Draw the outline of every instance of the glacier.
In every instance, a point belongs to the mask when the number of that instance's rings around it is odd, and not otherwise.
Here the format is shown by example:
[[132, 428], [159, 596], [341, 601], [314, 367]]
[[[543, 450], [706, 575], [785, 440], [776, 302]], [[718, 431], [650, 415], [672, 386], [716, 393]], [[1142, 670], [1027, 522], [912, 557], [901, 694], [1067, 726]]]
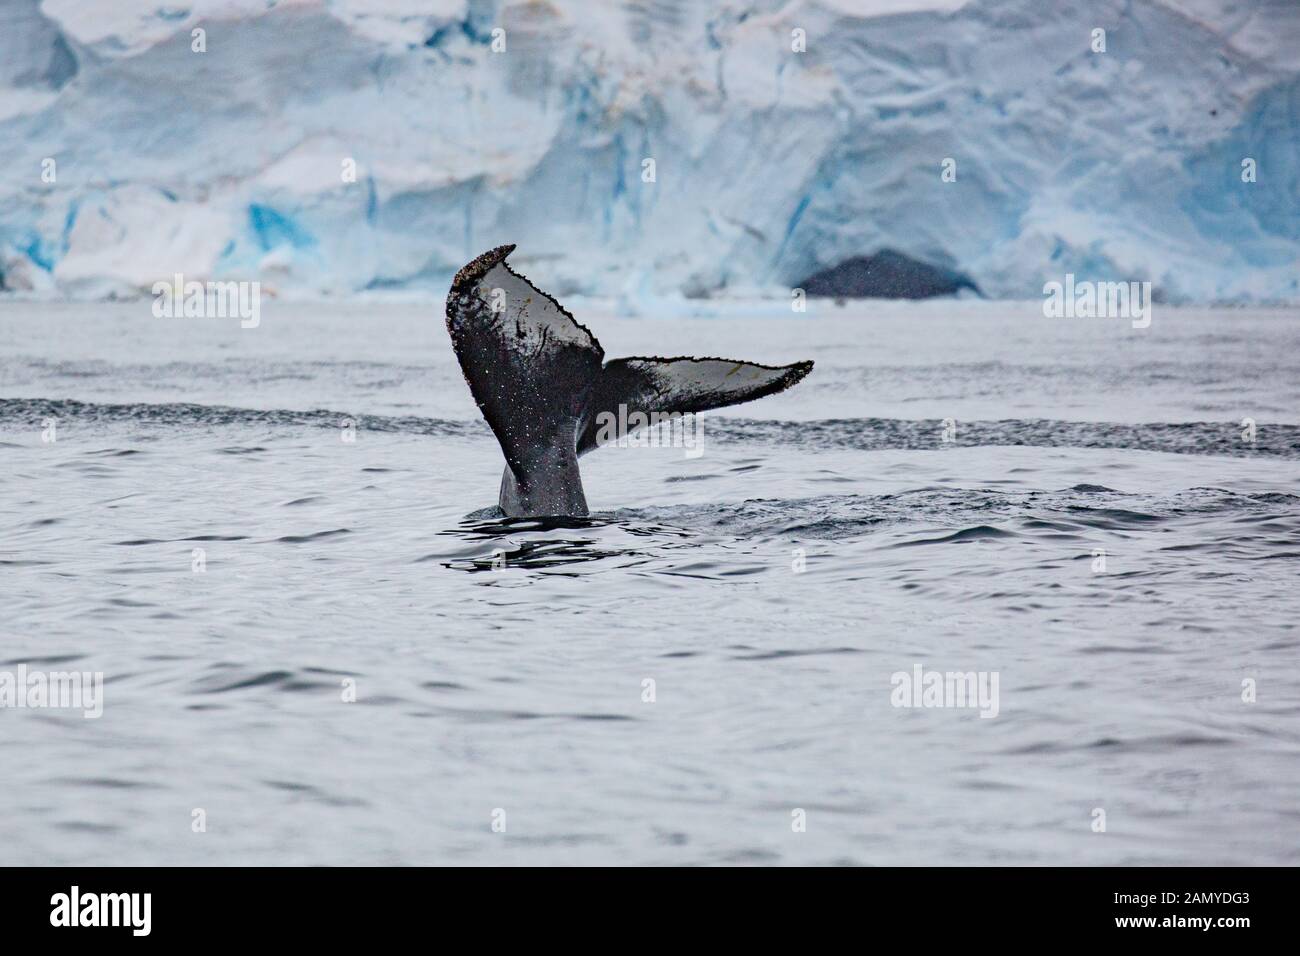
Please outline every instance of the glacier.
[[804, 278], [886, 250], [968, 278], [989, 298], [1032, 298], [1065, 273], [1099, 281], [1149, 280], [1166, 301], [1300, 303], [1300, 4], [1292, 0], [789, 0], [578, 2], [574, 0], [0, 0], [0, 263], [0, 291], [39, 298], [107, 299], [145, 295], [156, 280], [259, 280], [276, 295], [305, 298], [443, 294], [456, 267], [494, 244], [518, 243], [517, 265], [556, 295], [613, 296], [634, 313], [691, 301], [769, 297], [786, 300]]

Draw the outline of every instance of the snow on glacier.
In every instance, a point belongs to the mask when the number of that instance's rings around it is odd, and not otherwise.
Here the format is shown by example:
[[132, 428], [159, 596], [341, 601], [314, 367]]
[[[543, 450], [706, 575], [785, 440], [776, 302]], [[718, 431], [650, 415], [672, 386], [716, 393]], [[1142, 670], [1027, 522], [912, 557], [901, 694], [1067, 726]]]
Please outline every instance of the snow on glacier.
[[[1294, 0], [839, 0], [737, 3], [411, 0], [4, 0], [0, 8], [0, 287], [38, 296], [106, 297], [145, 294], [156, 279], [257, 279], [280, 295], [345, 296], [379, 290], [442, 291], [457, 266], [489, 246], [515, 241], [518, 266], [555, 293], [612, 296], [643, 313], [687, 297], [783, 296], [801, 279], [850, 258], [890, 250], [967, 275], [990, 297], [1036, 297], [1051, 279], [1150, 280], [1165, 298], [1198, 301], [1300, 301], [1300, 11]], [[1257, 162], [1257, 182], [1241, 181], [1244, 158]], [[806, 31], [807, 52], [792, 52], [792, 30]], [[941, 163], [956, 160], [956, 182], [941, 181]], [[192, 50], [192, 30], [205, 30], [206, 53]], [[1106, 30], [1106, 52], [1090, 49], [1096, 28]], [[492, 51], [493, 30], [504, 30], [505, 52]], [[356, 161], [355, 183], [340, 175], [346, 160]], [[655, 181], [643, 182], [644, 160], [654, 159]], [[42, 179], [45, 160], [55, 161], [56, 181]]]

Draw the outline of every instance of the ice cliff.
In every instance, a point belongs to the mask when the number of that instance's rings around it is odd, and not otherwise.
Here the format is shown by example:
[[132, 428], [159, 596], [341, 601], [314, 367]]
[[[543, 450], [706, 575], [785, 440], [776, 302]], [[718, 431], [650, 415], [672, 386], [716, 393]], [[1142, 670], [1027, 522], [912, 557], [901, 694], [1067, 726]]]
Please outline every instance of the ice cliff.
[[318, 0], [0, 0], [0, 288], [38, 296], [104, 297], [139, 294], [178, 271], [188, 278], [258, 279], [284, 296], [354, 295], [385, 288], [440, 295], [457, 266], [495, 243], [518, 242], [517, 265], [558, 294], [620, 295], [627, 301], [788, 293], [802, 279], [886, 250], [969, 279], [990, 297], [1037, 297], [1049, 279], [1150, 280], [1167, 299], [1300, 302], [1300, 4], [1293, 0], [821, 0], [817, 2]]

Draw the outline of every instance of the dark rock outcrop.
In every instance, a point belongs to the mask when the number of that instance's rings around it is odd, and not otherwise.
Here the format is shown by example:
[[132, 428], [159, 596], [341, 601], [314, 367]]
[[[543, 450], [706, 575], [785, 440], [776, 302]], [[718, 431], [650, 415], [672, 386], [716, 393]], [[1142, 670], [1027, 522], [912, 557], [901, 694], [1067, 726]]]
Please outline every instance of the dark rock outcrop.
[[979, 289], [967, 276], [952, 270], [926, 263], [890, 249], [885, 249], [869, 256], [856, 256], [808, 277], [798, 284], [809, 297], [850, 298], [896, 298], [919, 299], [955, 294], [964, 287], [979, 294]]

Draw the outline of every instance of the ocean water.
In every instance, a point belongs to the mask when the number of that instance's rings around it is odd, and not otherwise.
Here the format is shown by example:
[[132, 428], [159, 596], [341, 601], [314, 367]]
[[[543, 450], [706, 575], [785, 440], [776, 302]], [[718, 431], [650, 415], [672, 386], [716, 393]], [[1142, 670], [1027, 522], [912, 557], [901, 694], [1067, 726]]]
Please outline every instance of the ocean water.
[[[710, 354], [772, 363], [816, 359], [813, 375], [788, 393], [703, 416], [702, 455], [675, 448], [603, 448], [582, 460], [591, 519], [566, 523], [492, 520], [502, 460], [458, 373], [440, 304], [319, 306], [269, 302], [255, 330], [228, 319], [154, 319], [147, 304], [0, 304], [0, 671], [103, 673], [102, 716], [71, 708], [0, 708], [0, 864], [1295, 864], [1300, 858], [1300, 312], [1156, 308], [1148, 330], [1118, 319], [1044, 319], [1038, 303], [864, 303], [781, 317], [629, 320], [596, 303], [573, 305], [611, 356]], [[919, 669], [996, 680], [996, 706], [898, 706], [898, 678]]]

